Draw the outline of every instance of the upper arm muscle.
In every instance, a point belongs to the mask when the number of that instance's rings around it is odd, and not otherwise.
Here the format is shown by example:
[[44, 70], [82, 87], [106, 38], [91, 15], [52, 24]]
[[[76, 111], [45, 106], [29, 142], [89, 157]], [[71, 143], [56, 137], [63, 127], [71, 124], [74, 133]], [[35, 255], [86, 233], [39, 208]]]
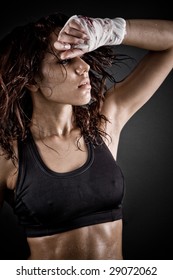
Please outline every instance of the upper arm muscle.
[[147, 54], [129, 76], [122, 82], [111, 88], [108, 93], [105, 103], [103, 107], [103, 113], [110, 119], [118, 123], [121, 128], [122, 128], [132, 115], [146, 103], [157, 90], [172, 69], [173, 59], [173, 49], [160, 52], [156, 52]]

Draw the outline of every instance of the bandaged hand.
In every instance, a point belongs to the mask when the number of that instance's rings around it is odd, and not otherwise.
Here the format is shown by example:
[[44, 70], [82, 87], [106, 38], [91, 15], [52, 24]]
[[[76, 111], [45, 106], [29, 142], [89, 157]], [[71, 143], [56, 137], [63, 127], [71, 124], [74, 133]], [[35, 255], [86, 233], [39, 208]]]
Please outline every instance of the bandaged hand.
[[[82, 53], [93, 51], [101, 46], [108, 45], [117, 45], [121, 44], [123, 40], [126, 33], [126, 21], [122, 18], [118, 17], [114, 19], [104, 18], [106, 19], [97, 18], [93, 18], [82, 16], [73, 15], [67, 22], [60, 32], [58, 39], [59, 40], [64, 42], [70, 44], [71, 48], [78, 49], [82, 51]], [[68, 37], [68, 40], [64, 39]]]

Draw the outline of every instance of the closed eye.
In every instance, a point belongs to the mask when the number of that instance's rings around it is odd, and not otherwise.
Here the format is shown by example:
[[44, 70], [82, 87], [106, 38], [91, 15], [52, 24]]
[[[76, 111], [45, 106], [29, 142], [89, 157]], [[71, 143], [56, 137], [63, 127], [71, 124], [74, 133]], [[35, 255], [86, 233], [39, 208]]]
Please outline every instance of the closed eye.
[[72, 59], [66, 59], [62, 60], [59, 60], [58, 63], [62, 65], [64, 65], [68, 64], [71, 60]]

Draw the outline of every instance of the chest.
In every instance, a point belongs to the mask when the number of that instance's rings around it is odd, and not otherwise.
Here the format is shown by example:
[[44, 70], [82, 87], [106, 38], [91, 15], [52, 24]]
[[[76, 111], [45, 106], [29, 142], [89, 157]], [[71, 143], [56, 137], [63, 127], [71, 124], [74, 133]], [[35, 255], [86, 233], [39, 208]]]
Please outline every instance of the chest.
[[78, 140], [74, 138], [65, 139], [65, 138], [62, 139], [54, 137], [55, 138], [48, 139], [48, 140], [32, 142], [32, 149], [35, 152], [36, 156], [42, 164], [46, 166], [51, 170], [55, 172], [62, 173], [69, 172], [76, 169], [81, 167], [87, 160], [88, 156], [88, 151], [85, 143], [83, 138], [78, 139]]
[[106, 209], [111, 209], [120, 203], [123, 195], [123, 177], [120, 169], [116, 164], [110, 152], [100, 147], [94, 149], [90, 145], [87, 148], [87, 160], [79, 167], [73, 170], [62, 172], [57, 172], [57, 167], [55, 171], [49, 168], [38, 154], [34, 153], [33, 150], [27, 150], [21, 170], [20, 171], [20, 179], [16, 191], [16, 209], [19, 215], [24, 213], [35, 219], [41, 223], [53, 223], [58, 220], [59, 222], [73, 218], [79, 215], [84, 215], [91, 212], [102, 211]]

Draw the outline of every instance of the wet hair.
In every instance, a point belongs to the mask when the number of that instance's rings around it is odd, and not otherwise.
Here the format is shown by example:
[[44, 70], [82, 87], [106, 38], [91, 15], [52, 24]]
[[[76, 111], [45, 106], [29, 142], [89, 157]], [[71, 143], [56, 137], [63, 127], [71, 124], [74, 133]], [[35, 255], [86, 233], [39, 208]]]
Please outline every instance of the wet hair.
[[[31, 97], [27, 85], [34, 83], [34, 77], [39, 74], [40, 66], [45, 54], [50, 48], [50, 35], [58, 28], [63, 27], [69, 17], [58, 12], [41, 18], [39, 20], [14, 28], [12, 32], [8, 33], [0, 42], [0, 146], [7, 159], [12, 159], [13, 163], [17, 159], [14, 150], [13, 145], [14, 141], [19, 139], [22, 141], [26, 138], [31, 121], [33, 107]], [[104, 100], [104, 93], [107, 88], [107, 80], [115, 81], [109, 70], [112, 65], [121, 60], [110, 47], [101, 47], [94, 51], [86, 54], [82, 57], [90, 66], [90, 79], [92, 88], [91, 93], [91, 102], [85, 106], [73, 106], [73, 110], [77, 127], [79, 127], [86, 141], [91, 141], [94, 145], [98, 145], [98, 134], [106, 137], [106, 133], [100, 129], [100, 124], [108, 121], [105, 116], [100, 113], [100, 108], [101, 104]]]

